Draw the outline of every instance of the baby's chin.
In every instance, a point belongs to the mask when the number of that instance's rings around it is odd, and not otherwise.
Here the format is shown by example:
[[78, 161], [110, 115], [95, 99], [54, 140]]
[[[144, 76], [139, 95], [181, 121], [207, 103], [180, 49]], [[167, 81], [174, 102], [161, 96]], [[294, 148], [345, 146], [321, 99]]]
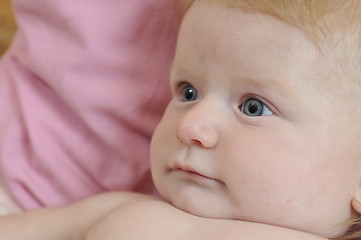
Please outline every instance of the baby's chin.
[[223, 219], [240, 220], [244, 221], [246, 219], [241, 219], [237, 218], [232, 214], [230, 213], [233, 211], [225, 210], [225, 209], [221, 207], [217, 207], [217, 205], [207, 204], [205, 204], [200, 201], [194, 201], [194, 199], [189, 200], [171, 199], [166, 200], [171, 203], [174, 207], [180, 210], [195, 216], [204, 218], [215, 219]]

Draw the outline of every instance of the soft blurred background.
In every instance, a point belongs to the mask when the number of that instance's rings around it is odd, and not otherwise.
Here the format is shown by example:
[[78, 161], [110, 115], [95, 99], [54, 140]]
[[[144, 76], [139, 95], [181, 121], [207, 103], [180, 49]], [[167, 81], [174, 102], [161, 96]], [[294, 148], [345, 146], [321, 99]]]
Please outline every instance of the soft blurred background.
[[16, 26], [13, 14], [11, 0], [0, 0], [0, 56], [5, 52], [9, 45], [13, 37], [16, 30]]

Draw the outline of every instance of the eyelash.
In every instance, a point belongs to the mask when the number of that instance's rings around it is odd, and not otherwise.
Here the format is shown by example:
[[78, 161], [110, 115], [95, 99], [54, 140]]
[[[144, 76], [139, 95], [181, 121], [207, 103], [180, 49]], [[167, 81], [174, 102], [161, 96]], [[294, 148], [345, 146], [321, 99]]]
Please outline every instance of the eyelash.
[[[274, 111], [272, 109], [269, 105], [265, 100], [255, 95], [251, 94], [247, 94], [246, 96], [242, 98], [241, 102], [238, 106], [239, 111], [243, 114], [250, 117], [254, 117], [265, 116], [274, 115]], [[178, 95], [181, 101], [184, 102], [189, 102], [197, 100], [199, 98], [199, 94], [196, 88], [191, 84], [187, 82], [180, 82], [177, 86]], [[252, 100], [261, 104], [262, 104], [261, 110], [260, 108], [259, 110], [259, 106], [255, 106], [255, 104], [248, 106], [253, 108], [254, 113], [251, 112], [250, 109], [245, 109], [246, 106], [247, 108], [247, 103]], [[263, 114], [261, 115], [256, 115], [250, 116], [250, 115], [258, 113]], [[188, 90], [190, 91], [187, 93], [185, 92]], [[183, 94], [188, 94], [189, 95], [187, 96]], [[249, 115], [246, 112], [248, 111]]]

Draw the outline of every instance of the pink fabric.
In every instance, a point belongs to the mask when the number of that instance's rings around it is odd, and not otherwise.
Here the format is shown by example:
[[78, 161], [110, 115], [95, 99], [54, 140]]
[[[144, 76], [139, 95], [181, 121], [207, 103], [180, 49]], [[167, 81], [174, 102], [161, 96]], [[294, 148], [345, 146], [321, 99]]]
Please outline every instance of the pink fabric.
[[26, 209], [66, 204], [87, 196], [110, 190], [128, 190], [155, 193], [149, 170], [149, 142], [153, 131], [161, 116], [170, 97], [168, 82], [169, 68], [173, 57], [176, 39], [178, 22], [175, 12], [175, 0], [75, 0], [71, 1], [57, 0], [13, 0], [19, 28], [12, 46], [0, 63], [0, 155], [2, 174], [12, 194], [22, 207]]

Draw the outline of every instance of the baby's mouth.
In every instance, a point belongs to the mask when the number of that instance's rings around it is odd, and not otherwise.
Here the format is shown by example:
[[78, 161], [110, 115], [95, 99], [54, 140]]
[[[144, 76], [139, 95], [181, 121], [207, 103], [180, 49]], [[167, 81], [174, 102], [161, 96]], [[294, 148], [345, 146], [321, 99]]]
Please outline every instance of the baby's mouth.
[[175, 170], [177, 170], [185, 172], [185, 173], [190, 175], [192, 176], [199, 177], [211, 180], [216, 180], [216, 179], [206, 176], [195, 171], [190, 170], [186, 170], [179, 168], [177, 169]]
[[198, 171], [187, 165], [175, 164], [172, 168], [173, 171], [181, 172], [191, 177], [200, 179], [209, 180], [218, 181], [218, 180], [209, 176], [203, 174]]

